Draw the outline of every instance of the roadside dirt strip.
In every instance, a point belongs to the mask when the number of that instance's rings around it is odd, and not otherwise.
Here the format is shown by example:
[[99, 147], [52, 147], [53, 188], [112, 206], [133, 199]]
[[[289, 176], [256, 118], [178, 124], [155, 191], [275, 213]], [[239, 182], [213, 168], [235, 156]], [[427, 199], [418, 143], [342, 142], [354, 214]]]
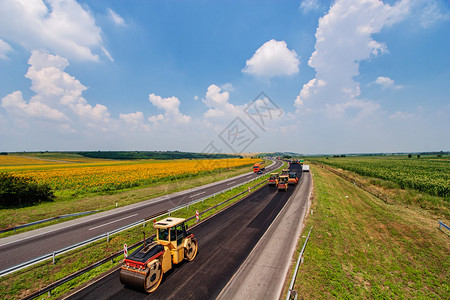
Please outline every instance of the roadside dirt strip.
[[311, 177], [310, 173], [304, 172], [297, 188], [281, 211], [242, 265], [219, 295], [218, 299], [279, 299], [282, 292], [283, 287], [297, 244], [298, 239], [303, 228], [303, 220], [310, 206], [310, 194], [312, 190]]

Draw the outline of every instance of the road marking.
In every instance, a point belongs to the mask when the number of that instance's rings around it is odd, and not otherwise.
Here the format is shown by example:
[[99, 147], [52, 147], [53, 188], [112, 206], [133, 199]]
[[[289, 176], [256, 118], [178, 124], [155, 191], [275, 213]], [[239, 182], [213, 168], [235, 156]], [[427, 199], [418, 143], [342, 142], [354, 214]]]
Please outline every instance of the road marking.
[[188, 198], [192, 198], [203, 194], [206, 192], [204, 191], [205, 192], [201, 192], [194, 195], [188, 197]]
[[227, 186], [235, 183], [237, 181], [232, 181], [234, 182], [227, 183]]
[[124, 217], [120, 219], [115, 220], [104, 224], [93, 227], [88, 230], [93, 230], [98, 228], [101, 227], [117, 222], [123, 220], [137, 215], [137, 213], [135, 214]]

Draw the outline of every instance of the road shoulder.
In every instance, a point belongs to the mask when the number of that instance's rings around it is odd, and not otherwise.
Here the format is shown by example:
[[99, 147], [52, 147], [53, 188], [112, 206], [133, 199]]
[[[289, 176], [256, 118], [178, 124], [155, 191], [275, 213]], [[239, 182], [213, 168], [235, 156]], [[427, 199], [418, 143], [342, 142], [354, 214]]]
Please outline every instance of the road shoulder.
[[219, 295], [218, 299], [279, 299], [299, 237], [303, 228], [303, 220], [310, 206], [310, 196], [312, 189], [312, 181], [310, 173], [304, 173], [301, 183], [272, 224], [233, 277]]

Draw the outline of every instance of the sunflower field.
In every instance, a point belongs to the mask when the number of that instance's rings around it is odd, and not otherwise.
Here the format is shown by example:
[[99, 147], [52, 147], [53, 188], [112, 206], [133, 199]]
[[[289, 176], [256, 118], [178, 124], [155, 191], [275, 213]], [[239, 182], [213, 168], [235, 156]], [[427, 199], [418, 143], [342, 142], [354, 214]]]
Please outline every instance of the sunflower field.
[[[91, 163], [69, 163], [42, 161], [31, 158], [17, 157], [9, 155], [1, 158], [0, 163], [0, 172], [5, 172], [16, 176], [33, 178], [37, 182], [43, 184], [48, 184], [54, 191], [67, 190], [102, 191], [115, 190], [154, 183], [160, 181], [174, 180], [209, 173], [220, 170], [243, 166], [250, 166], [260, 160], [249, 158], [243, 158], [200, 160], [180, 160], [162, 161], [150, 160], [128, 161], [110, 161], [104, 160]], [[37, 161], [34, 165], [31, 161]]]

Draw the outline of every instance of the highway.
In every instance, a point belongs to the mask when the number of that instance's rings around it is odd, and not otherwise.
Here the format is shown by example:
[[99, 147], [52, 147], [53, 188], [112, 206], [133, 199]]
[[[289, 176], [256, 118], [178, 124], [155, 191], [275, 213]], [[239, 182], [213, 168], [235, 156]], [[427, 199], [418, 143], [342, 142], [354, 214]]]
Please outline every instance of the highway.
[[[67, 299], [208, 299], [215, 299], [221, 292], [245, 260], [277, 216], [293, 193], [297, 186], [290, 186], [287, 192], [278, 192], [276, 188], [267, 185], [218, 214], [204, 221], [190, 230], [197, 238], [199, 245], [199, 251], [197, 257], [191, 262], [183, 262], [164, 275], [161, 284], [155, 292], [148, 294], [126, 288], [119, 282], [119, 269], [113, 272], [83, 289], [72, 295]], [[302, 175], [301, 165], [291, 165], [292, 169]], [[272, 283], [268, 282], [264, 284], [270, 285]], [[290, 254], [287, 260], [290, 262]], [[311, 184], [308, 179], [307, 184]]]
[[[117, 229], [155, 214], [204, 197], [228, 188], [255, 177], [257, 175], [252, 173], [247, 173], [239, 176], [203, 186], [172, 194], [148, 200], [135, 204], [58, 224], [0, 239], [0, 252], [2, 256], [9, 258], [0, 260], [0, 271], [35, 258], [86, 240], [104, 233]], [[277, 161], [266, 169], [265, 173], [280, 167], [283, 162]]]

